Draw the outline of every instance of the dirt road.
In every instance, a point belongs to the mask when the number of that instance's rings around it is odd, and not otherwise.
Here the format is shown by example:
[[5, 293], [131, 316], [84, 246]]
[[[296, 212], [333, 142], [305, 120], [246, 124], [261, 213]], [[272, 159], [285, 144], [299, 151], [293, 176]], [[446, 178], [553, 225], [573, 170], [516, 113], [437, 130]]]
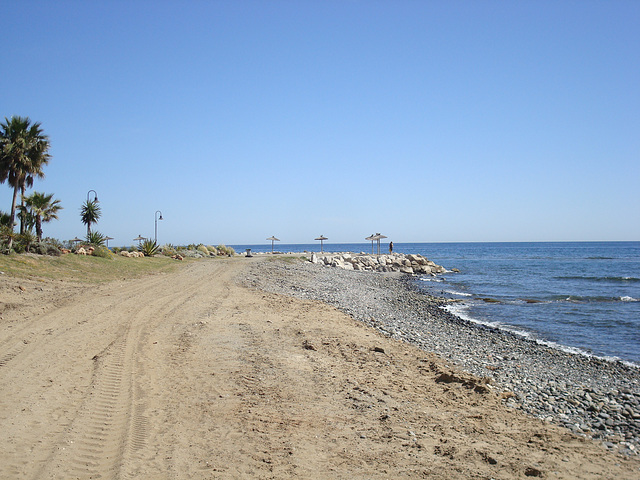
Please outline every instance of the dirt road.
[[496, 393], [471, 377], [454, 372], [434, 356], [382, 336], [328, 306], [249, 290], [237, 285], [236, 278], [252, 259], [195, 262], [175, 273], [118, 282], [98, 287], [81, 287], [58, 282], [0, 280], [0, 479], [142, 478], [353, 478], [640, 478], [640, 462], [623, 458], [597, 445], [503, 407]]

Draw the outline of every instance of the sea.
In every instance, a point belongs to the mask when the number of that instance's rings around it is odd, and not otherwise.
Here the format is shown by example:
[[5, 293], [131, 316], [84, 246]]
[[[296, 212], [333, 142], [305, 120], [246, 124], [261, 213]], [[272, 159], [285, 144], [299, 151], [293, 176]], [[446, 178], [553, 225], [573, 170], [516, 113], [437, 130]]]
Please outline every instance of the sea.
[[[448, 307], [454, 314], [471, 321], [510, 331], [538, 342], [567, 351], [640, 366], [640, 242], [519, 242], [515, 243], [394, 243], [394, 252], [420, 254], [446, 268], [449, 272], [435, 277], [425, 276], [416, 277], [416, 284], [423, 292], [458, 300]], [[378, 245], [373, 243], [334, 244], [323, 243], [324, 252], [378, 252]], [[319, 244], [275, 244], [275, 250], [282, 252], [320, 252]], [[234, 247], [239, 254], [249, 247], [254, 252], [271, 252], [271, 243], [263, 245], [239, 245]], [[381, 243], [380, 253], [388, 253], [388, 243]]]

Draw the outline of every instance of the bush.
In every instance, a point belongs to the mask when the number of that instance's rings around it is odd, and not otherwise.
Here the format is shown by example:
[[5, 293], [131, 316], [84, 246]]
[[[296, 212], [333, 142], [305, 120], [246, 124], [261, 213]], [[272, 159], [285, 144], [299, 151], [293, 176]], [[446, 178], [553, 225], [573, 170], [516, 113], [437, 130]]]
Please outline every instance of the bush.
[[142, 252], [146, 256], [151, 256], [155, 255], [158, 251], [158, 246], [156, 242], [149, 239], [145, 239], [147, 240], [142, 241], [139, 247], [138, 246], [138, 251]]
[[34, 248], [35, 252], [41, 255], [60, 256], [61, 254], [61, 249], [57, 245], [49, 243], [42, 242], [35, 245]]
[[204, 256], [210, 256], [210, 253], [207, 247], [202, 244], [197, 247], [197, 251], [201, 252]]
[[211, 255], [218, 255], [218, 250], [213, 246], [208, 246], [206, 247]]
[[62, 242], [57, 239], [49, 237], [47, 237], [42, 240], [42, 243], [44, 243], [50, 246], [54, 246], [55, 247], [59, 250], [63, 248], [64, 248], [64, 246]]
[[218, 251], [218, 255], [225, 255], [232, 256], [235, 254], [235, 250], [231, 247], [228, 247], [222, 244], [218, 245], [217, 249]]
[[25, 233], [19, 234], [15, 237], [14, 248], [16, 252], [20, 253], [25, 252], [30, 253], [37, 243], [37, 237], [33, 233], [29, 231], [25, 231]]
[[95, 246], [102, 246], [104, 245], [106, 240], [106, 236], [97, 231], [93, 232], [91, 232], [87, 235], [86, 240], [88, 244]]
[[113, 253], [107, 248], [104, 246], [96, 246], [94, 250], [92, 255], [98, 257], [104, 258], [113, 259], [114, 257]]

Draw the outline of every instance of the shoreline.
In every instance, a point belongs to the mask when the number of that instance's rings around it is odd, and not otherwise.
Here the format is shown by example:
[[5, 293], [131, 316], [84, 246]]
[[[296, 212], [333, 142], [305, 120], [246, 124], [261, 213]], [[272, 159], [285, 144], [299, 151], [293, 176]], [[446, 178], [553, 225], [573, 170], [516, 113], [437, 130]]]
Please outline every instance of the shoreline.
[[564, 351], [521, 336], [512, 332], [463, 319], [446, 310], [449, 300], [421, 292], [412, 278], [401, 274], [340, 270], [304, 262], [291, 263], [279, 261], [256, 263], [244, 279], [247, 285], [266, 291], [325, 302], [390, 337], [399, 339], [440, 356], [462, 370], [489, 381], [493, 389], [500, 393], [505, 406], [519, 409], [533, 416], [567, 428], [576, 435], [601, 441], [608, 448], [633, 456], [640, 454], [640, 368], [623, 363]]

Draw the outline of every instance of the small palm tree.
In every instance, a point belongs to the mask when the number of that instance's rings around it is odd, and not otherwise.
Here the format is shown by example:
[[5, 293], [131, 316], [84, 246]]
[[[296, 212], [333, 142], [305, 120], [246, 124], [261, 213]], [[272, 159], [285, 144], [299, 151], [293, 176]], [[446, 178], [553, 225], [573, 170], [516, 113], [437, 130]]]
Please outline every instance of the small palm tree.
[[[15, 220], [18, 192], [24, 193], [25, 188], [32, 186], [35, 177], [43, 178], [44, 174], [42, 170], [43, 166], [47, 164], [50, 158], [49, 150], [50, 146], [49, 139], [43, 132], [39, 122], [32, 123], [28, 117], [18, 117], [14, 116], [10, 120], [5, 117], [5, 122], [0, 124], [0, 183], [7, 182], [14, 189], [10, 214], [11, 224]], [[13, 240], [9, 239], [9, 249]]]
[[138, 250], [143, 253], [147, 256], [154, 256], [158, 252], [159, 248], [158, 244], [154, 240], [146, 239], [139, 245]]
[[42, 238], [42, 223], [47, 223], [52, 220], [58, 219], [58, 213], [62, 208], [59, 200], [53, 200], [53, 194], [47, 194], [39, 192], [34, 192], [33, 194], [24, 198], [24, 206], [23, 210], [35, 220], [36, 235], [39, 243]]
[[10, 214], [2, 211], [0, 211], [0, 226], [4, 226], [7, 227], [11, 226], [12, 227], [14, 226], [11, 222]]
[[97, 231], [93, 231], [88, 234], [86, 238], [86, 242], [89, 244], [97, 246], [102, 246], [104, 245], [106, 240], [106, 236]]
[[101, 209], [99, 205], [97, 200], [88, 200], [81, 206], [81, 218], [83, 224], [87, 225], [87, 236], [89, 236], [91, 232], [91, 224], [97, 223], [101, 215]]

